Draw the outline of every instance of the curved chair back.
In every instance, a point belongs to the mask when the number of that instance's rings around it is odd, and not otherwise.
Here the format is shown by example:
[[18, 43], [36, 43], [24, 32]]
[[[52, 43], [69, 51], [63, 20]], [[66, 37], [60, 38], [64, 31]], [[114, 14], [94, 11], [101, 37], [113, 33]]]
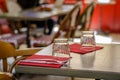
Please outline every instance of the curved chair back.
[[[38, 48], [31, 48], [20, 50], [16, 50], [11, 44], [6, 42], [0, 41], [0, 61], [1, 59], [3, 64], [1, 65], [0, 66], [4, 67], [3, 68], [3, 71], [0, 71], [0, 80], [14, 80], [15, 78], [12, 73], [13, 68], [14, 68], [18, 61], [20, 61], [22, 59], [26, 58], [26, 57], [31, 55], [39, 51], [40, 50], [42, 49]], [[15, 58], [15, 61], [10, 65], [7, 64], [7, 58], [10, 57], [16, 57], [17, 56], [22, 56], [18, 58]]]
[[80, 10], [81, 4], [76, 4], [74, 8], [69, 12], [61, 22], [59, 29], [59, 30], [55, 36], [54, 38], [63, 37], [68, 38], [73, 37], [74, 32], [76, 28], [77, 20], [78, 17], [80, 13]]
[[3, 71], [6, 72], [8, 71], [7, 58], [10, 57], [14, 57], [15, 55], [15, 48], [10, 44], [6, 42], [0, 41], [0, 59], [2, 60], [3, 64]]
[[78, 21], [78, 25], [81, 25], [81, 30], [89, 30], [90, 26], [93, 13], [95, 4], [94, 2], [93, 2], [89, 4], [81, 15], [79, 16]]
[[43, 46], [41, 47], [46, 46], [52, 43], [53, 43], [54, 39], [60, 37], [69, 38], [74, 36], [74, 33], [76, 29], [77, 19], [80, 14], [81, 3], [77, 3], [72, 10], [67, 13], [69, 14], [66, 14], [66, 15], [62, 21], [61, 21], [58, 31], [49, 36], [46, 36], [46, 35], [43, 37], [39, 38], [39, 39], [34, 41], [33, 39], [32, 45], [35, 47], [39, 47]]

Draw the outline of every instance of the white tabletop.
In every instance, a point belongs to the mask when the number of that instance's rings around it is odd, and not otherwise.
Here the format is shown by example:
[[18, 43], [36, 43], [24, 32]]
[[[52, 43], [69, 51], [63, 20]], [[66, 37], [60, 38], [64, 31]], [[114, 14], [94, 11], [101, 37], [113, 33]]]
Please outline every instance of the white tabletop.
[[[104, 48], [100, 50], [96, 51], [96, 53], [89, 53], [84, 55], [73, 53], [71, 53], [72, 58], [70, 62], [70, 66], [69, 67], [55, 68], [40, 67], [30, 66], [24, 66], [20, 65], [16, 66], [16, 69], [15, 67], [17, 73], [26, 73], [43, 74], [53, 75], [66, 76], [78, 77], [89, 78], [94, 78], [101, 79], [105, 78], [114, 79], [120, 79], [120, 54], [119, 50], [120, 48], [120, 44], [96, 44], [101, 46], [105, 47]], [[45, 54], [50, 54], [51, 56], [50, 48], [53, 46], [51, 45], [45, 48], [41, 51], [35, 54], [39, 55], [42, 54], [42, 55]]]
[[37, 20], [41, 21], [39, 20], [44, 20], [56, 15], [60, 15], [68, 13], [74, 6], [75, 5], [62, 5], [64, 6], [60, 9], [56, 8], [52, 5], [49, 5], [49, 7], [53, 10], [49, 11], [36, 11], [33, 7], [33, 9], [26, 10], [21, 12], [15, 13], [5, 13], [2, 15], [0, 15], [0, 18], [12, 19], [13, 21], [13, 19], [16, 20], [14, 19], [21, 20]]

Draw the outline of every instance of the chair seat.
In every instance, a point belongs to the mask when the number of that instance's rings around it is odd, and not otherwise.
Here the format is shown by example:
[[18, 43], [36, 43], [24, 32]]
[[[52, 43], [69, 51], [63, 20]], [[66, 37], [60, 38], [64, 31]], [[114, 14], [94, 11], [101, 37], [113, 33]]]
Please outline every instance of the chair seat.
[[13, 74], [6, 72], [0, 72], [0, 80], [13, 80], [14, 79]]
[[[0, 41], [0, 59], [2, 64], [0, 65], [2, 69], [1, 68], [0, 75], [0, 80], [20, 80], [18, 78], [20, 77], [16, 75], [16, 71], [14, 71], [14, 69], [16, 65], [20, 60], [24, 59], [29, 56], [32, 55], [37, 52], [41, 50], [40, 48], [34, 48], [20, 49], [16, 49], [10, 44], [6, 42], [2, 41]], [[15, 59], [9, 64], [8, 62], [11, 60], [8, 61], [8, 59], [11, 57]]]

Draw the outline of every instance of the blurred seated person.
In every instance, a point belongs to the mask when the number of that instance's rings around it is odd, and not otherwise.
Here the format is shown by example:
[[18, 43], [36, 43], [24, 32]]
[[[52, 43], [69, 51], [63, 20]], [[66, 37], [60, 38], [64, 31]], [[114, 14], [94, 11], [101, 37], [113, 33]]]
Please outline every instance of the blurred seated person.
[[[42, 21], [29, 21], [29, 22], [31, 25], [32, 27], [34, 25], [35, 26], [36, 24], [37, 28], [44, 28], [44, 34], [50, 35], [52, 33], [53, 27], [55, 23], [55, 22], [51, 17], [50, 19]], [[17, 0], [18, 4], [21, 6], [23, 10], [35, 7], [40, 6], [43, 4], [48, 4], [49, 2], [49, 0]], [[25, 22], [23, 20], [22, 22], [23, 26], [27, 26]], [[47, 31], [46, 29], [47, 27]]]

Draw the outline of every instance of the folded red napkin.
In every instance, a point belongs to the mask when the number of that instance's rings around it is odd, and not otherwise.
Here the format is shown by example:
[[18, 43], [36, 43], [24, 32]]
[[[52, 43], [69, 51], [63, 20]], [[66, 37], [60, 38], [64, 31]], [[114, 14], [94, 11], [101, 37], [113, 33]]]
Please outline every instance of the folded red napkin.
[[19, 65], [32, 66], [45, 67], [58, 68], [59, 68], [64, 65], [67, 61], [69, 61], [70, 58], [63, 57], [59, 57], [44, 55], [33, 55], [29, 57], [24, 60], [22, 60], [18, 63]]
[[84, 45], [84, 47], [77, 43], [73, 44], [71, 44], [70, 47], [70, 51], [73, 52], [80, 54], [83, 54], [91, 52], [102, 49], [104, 47], [99, 46], [95, 46], [95, 48], [93, 47], [85, 47]]

